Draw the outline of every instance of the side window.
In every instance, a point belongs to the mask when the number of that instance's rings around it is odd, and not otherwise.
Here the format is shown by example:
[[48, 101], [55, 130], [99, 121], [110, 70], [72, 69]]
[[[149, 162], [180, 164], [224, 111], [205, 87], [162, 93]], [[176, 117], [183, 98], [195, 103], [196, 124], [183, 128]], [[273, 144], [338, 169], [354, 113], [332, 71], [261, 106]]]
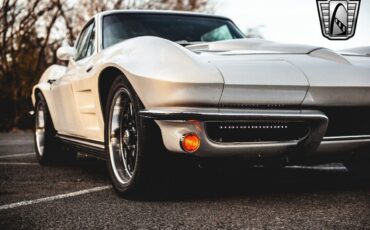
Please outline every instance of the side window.
[[94, 40], [95, 42], [95, 23], [92, 23], [86, 27], [85, 28], [82, 32], [78, 41], [76, 49], [77, 50], [76, 55], [76, 61], [92, 55], [95, 49], [94, 44], [95, 46]]
[[94, 26], [90, 36], [90, 38], [88, 42], [87, 50], [87, 54], [86, 57], [90, 56], [94, 53], [95, 49], [95, 26]]
[[229, 40], [233, 39], [232, 33], [230, 31], [227, 25], [223, 25], [223, 26], [217, 28], [202, 35], [201, 37], [201, 41], [207, 42], [212, 41], [216, 41]]

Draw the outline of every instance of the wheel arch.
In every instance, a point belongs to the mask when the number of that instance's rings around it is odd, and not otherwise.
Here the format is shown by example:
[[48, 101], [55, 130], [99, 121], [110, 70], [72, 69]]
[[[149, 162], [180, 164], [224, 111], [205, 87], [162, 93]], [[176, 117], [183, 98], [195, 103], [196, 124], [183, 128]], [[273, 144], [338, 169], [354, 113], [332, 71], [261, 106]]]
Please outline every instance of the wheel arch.
[[33, 96], [34, 98], [34, 106], [37, 100], [37, 96], [38, 94], [42, 94], [43, 96], [42, 90], [40, 88], [36, 87], [34, 90]]
[[52, 123], [55, 125], [56, 114], [55, 113], [53, 105], [53, 100], [50, 91], [50, 84], [45, 82], [44, 83], [40, 83], [33, 88], [32, 99], [34, 110], [36, 110], [35, 106], [38, 99], [37, 96], [37, 94], [41, 94], [45, 101], [47, 108], [49, 112]]
[[[101, 111], [104, 119], [105, 121], [105, 108], [106, 108], [109, 91], [114, 80], [118, 78], [119, 77], [123, 77], [123, 78], [128, 84], [132, 91], [133, 90], [137, 95], [137, 93], [124, 72], [120, 69], [114, 66], [108, 66], [101, 71], [98, 78], [98, 90], [100, 103]], [[142, 102], [139, 96], [140, 103], [143, 103]]]
[[32, 97], [32, 102], [34, 107], [36, 106], [37, 98], [38, 100], [37, 95], [40, 94], [41, 94], [45, 101], [48, 107], [49, 107], [51, 103], [50, 102], [51, 98], [50, 97], [50, 93], [49, 84], [47, 83], [43, 83], [36, 85], [33, 90]]
[[38, 99], [37, 95], [40, 94], [44, 100], [46, 105], [46, 108], [49, 114], [53, 128], [54, 130], [55, 128], [54, 123], [55, 125], [53, 113], [50, 109], [51, 109], [51, 106], [49, 94], [50, 91], [46, 91], [41, 88], [43, 87], [37, 87], [37, 85], [34, 89], [33, 98], [34, 96], [34, 110], [36, 114], [36, 103]]
[[[40, 94], [45, 101], [47, 108], [48, 111], [50, 111], [50, 108], [49, 97], [47, 97], [48, 93], [43, 90], [41, 89], [43, 88], [36, 87], [35, 86], [33, 95], [34, 99], [33, 98], [34, 102], [34, 108], [36, 111], [36, 105], [37, 101], [39, 98], [38, 99], [38, 94]], [[52, 117], [50, 113], [51, 119]]]

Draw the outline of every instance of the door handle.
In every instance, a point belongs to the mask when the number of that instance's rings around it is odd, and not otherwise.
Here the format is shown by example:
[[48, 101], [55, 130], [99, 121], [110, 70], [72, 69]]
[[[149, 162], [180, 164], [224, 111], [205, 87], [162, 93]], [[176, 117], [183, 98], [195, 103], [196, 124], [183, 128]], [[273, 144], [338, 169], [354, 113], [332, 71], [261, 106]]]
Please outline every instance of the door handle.
[[91, 66], [87, 68], [86, 71], [87, 73], [91, 71], [93, 68], [93, 66]]

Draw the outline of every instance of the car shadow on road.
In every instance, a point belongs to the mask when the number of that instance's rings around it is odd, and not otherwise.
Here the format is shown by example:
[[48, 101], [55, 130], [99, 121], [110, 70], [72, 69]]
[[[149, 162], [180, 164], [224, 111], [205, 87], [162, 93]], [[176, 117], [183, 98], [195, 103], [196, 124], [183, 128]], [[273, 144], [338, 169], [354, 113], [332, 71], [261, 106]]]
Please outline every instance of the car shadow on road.
[[345, 170], [323, 170], [312, 168], [292, 168], [268, 169], [261, 167], [244, 169], [224, 168], [221, 170], [197, 170], [198, 173], [184, 174], [172, 179], [172, 183], [168, 188], [168, 194], [167, 199], [183, 200], [196, 199], [230, 197], [272, 195], [293, 195], [308, 193], [322, 193], [339, 191], [349, 191], [361, 189], [366, 189], [367, 187], [359, 183]]
[[[222, 167], [214, 168], [181, 167], [173, 171], [168, 171], [169, 177], [163, 184], [157, 185], [161, 189], [155, 188], [151, 191], [158, 191], [155, 195], [149, 196], [148, 200], [155, 201], [169, 201], [206, 199], [247, 196], [251, 197], [265, 195], [285, 195], [310, 194], [333, 192], [369, 190], [369, 186], [360, 183], [346, 170], [342, 167], [294, 167], [289, 167], [277, 169], [269, 169], [261, 167], [255, 167], [247, 166], [243, 167], [238, 164], [238, 166], [230, 165], [223, 165]], [[109, 178], [105, 161], [90, 159], [84, 159], [70, 167], [79, 167], [84, 174], [89, 173], [93, 177], [105, 178], [109, 184]]]

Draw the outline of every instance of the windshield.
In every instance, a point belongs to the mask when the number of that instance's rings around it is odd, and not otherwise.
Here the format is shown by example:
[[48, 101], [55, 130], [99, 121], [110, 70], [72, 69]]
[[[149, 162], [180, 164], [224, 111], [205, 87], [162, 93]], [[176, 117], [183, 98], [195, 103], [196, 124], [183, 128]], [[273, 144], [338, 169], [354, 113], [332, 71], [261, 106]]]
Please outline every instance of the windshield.
[[119, 42], [128, 39], [140, 36], [155, 36], [167, 39], [176, 42], [182, 43], [209, 42], [244, 38], [244, 36], [232, 22], [226, 19], [214, 17], [191, 15], [159, 14], [136, 14], [118, 13], [115, 14], [104, 16], [103, 21], [103, 48], [106, 48]]

